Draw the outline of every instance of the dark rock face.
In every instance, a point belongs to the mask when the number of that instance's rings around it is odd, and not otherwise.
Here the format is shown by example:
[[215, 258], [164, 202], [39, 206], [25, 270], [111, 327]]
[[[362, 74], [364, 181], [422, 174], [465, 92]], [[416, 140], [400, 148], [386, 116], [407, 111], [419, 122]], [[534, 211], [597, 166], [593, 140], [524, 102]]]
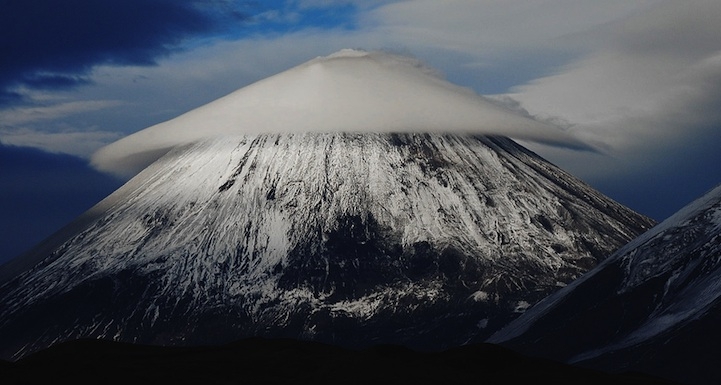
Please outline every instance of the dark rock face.
[[17, 357], [66, 339], [97, 338], [165, 345], [216, 344], [251, 336], [292, 337], [353, 346], [394, 343], [426, 349], [438, 349], [483, 339], [549, 293], [575, 279], [650, 226], [651, 221], [614, 202], [507, 138], [432, 134], [373, 134], [321, 133], [264, 135], [205, 141], [174, 150], [16, 264], [0, 272], [0, 342], [5, 357]]
[[719, 330], [721, 291], [721, 187], [718, 187], [620, 250], [596, 269], [535, 307], [490, 339], [495, 342], [532, 354], [609, 370], [633, 370], [651, 373], [686, 383], [715, 384], [721, 381], [718, 369], [721, 347], [721, 334]]

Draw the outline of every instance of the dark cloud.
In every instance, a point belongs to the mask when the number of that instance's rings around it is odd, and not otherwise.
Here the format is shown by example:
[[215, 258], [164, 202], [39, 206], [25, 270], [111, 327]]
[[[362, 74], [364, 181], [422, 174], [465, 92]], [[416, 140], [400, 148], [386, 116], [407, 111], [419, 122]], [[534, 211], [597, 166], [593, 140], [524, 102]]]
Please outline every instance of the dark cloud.
[[0, 46], [3, 52], [0, 56], [0, 103], [16, 100], [20, 95], [14, 91], [16, 87], [46, 88], [71, 87], [89, 81], [85, 77], [93, 66], [100, 64], [131, 65], [153, 65], [156, 59], [179, 49], [181, 43], [190, 37], [217, 32], [232, 22], [240, 20], [244, 17], [236, 8], [231, 12], [234, 2], [229, 1], [132, 0], [0, 0]]
[[121, 181], [99, 172], [88, 166], [87, 161], [70, 155], [52, 154], [34, 148], [9, 146], [0, 144], [0, 217], [0, 264], [5, 262], [36, 244], [66, 224], [116, 189], [121, 185]]

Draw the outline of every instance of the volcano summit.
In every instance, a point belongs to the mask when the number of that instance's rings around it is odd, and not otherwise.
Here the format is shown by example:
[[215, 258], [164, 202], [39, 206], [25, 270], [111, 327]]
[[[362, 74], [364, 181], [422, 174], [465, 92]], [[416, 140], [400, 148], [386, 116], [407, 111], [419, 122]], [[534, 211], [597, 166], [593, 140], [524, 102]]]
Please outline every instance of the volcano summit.
[[[544, 125], [506, 111], [481, 98], [428, 74], [427, 70], [395, 56], [348, 51], [302, 65], [181, 116], [128, 137], [99, 152], [96, 161], [135, 166], [161, 156], [129, 182], [58, 233], [0, 271], [0, 343], [3, 357], [18, 357], [61, 341], [86, 337], [165, 345], [223, 343], [250, 336], [292, 337], [356, 346], [390, 342], [421, 348], [441, 348], [484, 339], [534, 303], [573, 280], [652, 225], [651, 221], [616, 203], [506, 137], [497, 135], [445, 134], [436, 132], [446, 118], [449, 130], [470, 130], [473, 118], [480, 132], [500, 134], [506, 127], [528, 128], [525, 139], [540, 138]], [[361, 110], [345, 117], [352, 120], [368, 115], [362, 130], [351, 132], [358, 122], [330, 130], [354, 99]], [[305, 88], [311, 104], [299, 107], [285, 102]], [[400, 112], [384, 105], [402, 99], [430, 101], [413, 107], [399, 102]], [[380, 98], [369, 105], [359, 94], [372, 99], [374, 86]], [[277, 121], [292, 126], [285, 132], [278, 132]], [[319, 123], [318, 131], [309, 130], [309, 123]]]

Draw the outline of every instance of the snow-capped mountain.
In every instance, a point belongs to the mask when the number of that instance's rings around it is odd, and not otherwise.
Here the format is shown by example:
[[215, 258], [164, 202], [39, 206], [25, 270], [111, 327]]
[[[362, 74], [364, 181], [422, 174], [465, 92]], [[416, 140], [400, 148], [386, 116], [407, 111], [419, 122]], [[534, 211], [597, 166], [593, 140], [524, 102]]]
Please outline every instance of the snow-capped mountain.
[[250, 335], [288, 336], [348, 344], [391, 342], [427, 347], [451, 346], [491, 332], [552, 291], [572, 281], [650, 225], [649, 221], [607, 198], [507, 138], [429, 134], [272, 134], [208, 140], [173, 150], [90, 211], [59, 238], [52, 239], [27, 258], [41, 262], [6, 282], [0, 289], [0, 339], [5, 354], [21, 354], [61, 340], [92, 337], [161, 344], [222, 342]]
[[543, 301], [491, 338], [492, 342], [507, 345], [525, 352], [606, 369], [646, 371], [687, 383], [720, 383], [721, 379], [718, 363], [721, 358], [721, 334], [718, 327], [721, 311], [721, 185], [624, 247], [594, 270], [556, 294]]
[[[0, 269], [0, 347], [3, 357], [17, 357], [64, 340], [87, 337], [156, 344], [205, 344], [226, 342], [249, 336], [279, 336], [318, 340], [353, 346], [392, 342], [423, 348], [440, 348], [483, 339], [552, 291], [569, 283], [652, 225], [650, 220], [618, 204], [504, 136], [436, 133], [441, 126], [453, 131], [503, 132], [518, 126], [528, 129], [524, 139], [563, 138], [563, 133], [541, 134], [549, 127], [505, 110], [478, 96], [429, 74], [426, 69], [394, 56], [347, 51], [301, 65], [165, 123], [143, 130], [100, 151], [95, 161], [121, 171], [158, 159], [98, 205], [24, 256]], [[307, 133], [317, 122], [319, 131]], [[274, 132], [289, 124], [288, 132]]]

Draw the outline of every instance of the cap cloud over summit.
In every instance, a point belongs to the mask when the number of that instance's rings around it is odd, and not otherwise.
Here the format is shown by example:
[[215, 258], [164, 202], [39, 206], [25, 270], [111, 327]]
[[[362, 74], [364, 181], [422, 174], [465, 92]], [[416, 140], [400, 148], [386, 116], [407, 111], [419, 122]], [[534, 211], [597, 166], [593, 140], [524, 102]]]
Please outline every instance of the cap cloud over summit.
[[127, 175], [135, 173], [175, 146], [190, 143], [203, 138], [261, 133], [300, 132], [447, 132], [459, 132], [492, 134], [574, 148], [588, 148], [581, 142], [556, 127], [510, 111], [466, 88], [447, 82], [417, 60], [388, 53], [353, 50], [343, 50], [329, 56], [317, 58], [276, 75], [257, 82], [219, 99], [184, 114], [131, 135], [99, 150], [93, 157], [93, 164], [101, 170]]

